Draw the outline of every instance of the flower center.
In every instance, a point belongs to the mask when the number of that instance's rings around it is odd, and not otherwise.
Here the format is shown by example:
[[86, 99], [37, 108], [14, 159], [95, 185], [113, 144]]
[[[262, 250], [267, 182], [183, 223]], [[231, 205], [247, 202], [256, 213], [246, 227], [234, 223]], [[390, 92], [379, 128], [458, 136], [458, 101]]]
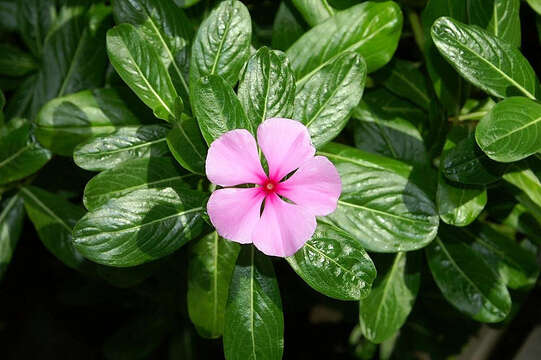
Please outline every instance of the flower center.
[[277, 185], [277, 184], [275, 181], [268, 179], [262, 184], [263, 191], [268, 194], [273, 193], [275, 192]]

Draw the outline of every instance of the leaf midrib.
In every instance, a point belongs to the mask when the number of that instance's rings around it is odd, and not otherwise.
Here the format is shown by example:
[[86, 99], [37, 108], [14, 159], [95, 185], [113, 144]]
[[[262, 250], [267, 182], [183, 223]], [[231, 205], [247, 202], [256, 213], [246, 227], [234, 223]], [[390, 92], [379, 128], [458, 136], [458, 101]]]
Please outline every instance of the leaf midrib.
[[26, 144], [26, 145], [13, 154], [2, 161], [0, 163], [0, 168], [11, 162], [18, 157], [23, 153], [28, 150], [29, 150], [32, 144]]
[[541, 117], [540, 117], [526, 124], [514, 129], [511, 131], [501, 136], [496, 138], [491, 142], [485, 144], [486, 147], [491, 146], [503, 139], [510, 136], [515, 133], [517, 132], [525, 129], [536, 124], [541, 121]]
[[178, 128], [181, 133], [187, 141], [199, 158], [204, 161], [205, 159], [203, 155], [199, 152], [195, 145], [191, 140], [191, 138], [187, 135], [182, 126], [181, 127], [177, 120], [174, 125], [174, 126]]
[[338, 203], [343, 205], [360, 209], [370, 212], [376, 213], [381, 215], [390, 217], [404, 221], [414, 223], [418, 223], [426, 225], [431, 223], [427, 222], [429, 221], [424, 221], [416, 219], [407, 218], [402, 216], [390, 213], [384, 211], [371, 208], [356, 204], [351, 203], [343, 200], [338, 200]]
[[160, 138], [160, 139], [149, 141], [144, 142], [139, 144], [113, 150], [104, 151], [92, 152], [83, 153], [78, 156], [84, 156], [93, 157], [103, 155], [108, 155], [122, 152], [136, 149], [153, 145], [161, 142], [165, 142], [167, 138]]
[[391, 269], [387, 278], [387, 281], [384, 286], [382, 294], [381, 300], [378, 304], [376, 311], [376, 314], [375, 325], [378, 326], [381, 313], [381, 309], [382, 305], [384, 302], [386, 297], [389, 290], [389, 284], [391, 284], [393, 278], [396, 271], [397, 265], [405, 254], [404, 252], [399, 252], [396, 256]]
[[35, 196], [31, 191], [26, 188], [22, 187], [21, 191], [28, 195], [32, 200], [48, 214], [66, 229], [71, 236], [72, 230], [72, 228], [62, 219], [57, 215], [48, 207]]

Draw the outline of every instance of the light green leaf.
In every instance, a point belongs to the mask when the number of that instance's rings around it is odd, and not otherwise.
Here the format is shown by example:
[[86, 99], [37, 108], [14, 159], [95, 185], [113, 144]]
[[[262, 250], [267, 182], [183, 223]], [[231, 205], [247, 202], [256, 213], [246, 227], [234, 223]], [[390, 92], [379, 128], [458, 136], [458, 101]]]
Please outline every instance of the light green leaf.
[[376, 276], [376, 270], [372, 261], [366, 252], [360, 245], [358, 241], [343, 231], [331, 225], [320, 222], [312, 238], [303, 247], [287, 260], [291, 266], [304, 281], [317, 291], [332, 298], [343, 300], [358, 300], [365, 297], [369, 294], [372, 283]]
[[293, 4], [302, 15], [305, 20], [310, 26], [314, 26], [324, 21], [335, 14], [335, 10], [330, 6], [327, 0], [292, 0]]
[[184, 114], [172, 122], [172, 128], [167, 136], [167, 144], [171, 153], [182, 167], [196, 174], [205, 174], [205, 166], [207, 146], [202, 136], [196, 120]]
[[232, 275], [240, 248], [239, 244], [220, 238], [215, 231], [192, 244], [188, 267], [188, 289], [187, 293], [188, 313], [199, 334], [206, 338], [216, 338], [222, 336], [224, 329], [224, 316]]
[[467, 2], [471, 25], [477, 25], [483, 28], [496, 37], [501, 39], [518, 48], [521, 43], [521, 33], [519, 12], [520, 8], [520, 0], [483, 0], [479, 1], [471, 1]]
[[541, 0], [526, 0], [528, 3], [532, 8], [535, 11], [540, 15], [541, 15]]
[[233, 275], [226, 307], [225, 318], [225, 325], [223, 339], [224, 352], [226, 360], [255, 360], [259, 359], [272, 360], [278, 360], [282, 359], [284, 341], [284, 322], [280, 294], [278, 285], [270, 258], [258, 252], [252, 245], [242, 247]]
[[0, 203], [0, 280], [1, 280], [6, 271], [11, 260], [21, 233], [23, 224], [24, 214], [23, 200], [19, 194], [16, 194]]
[[521, 190], [536, 204], [541, 207], [541, 183], [539, 179], [534, 172], [530, 169], [523, 169], [519, 167], [515, 167], [503, 174], [503, 179], [508, 182], [512, 184]]

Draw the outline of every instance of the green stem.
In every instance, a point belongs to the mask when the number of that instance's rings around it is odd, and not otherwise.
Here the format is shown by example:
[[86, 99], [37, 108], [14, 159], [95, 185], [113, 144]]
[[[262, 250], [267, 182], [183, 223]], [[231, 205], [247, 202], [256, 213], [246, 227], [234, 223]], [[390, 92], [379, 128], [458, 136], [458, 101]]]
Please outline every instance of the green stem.
[[407, 10], [407, 15], [411, 25], [414, 36], [414, 38], [421, 52], [424, 52], [425, 39], [420, 19], [418, 14], [414, 11], [410, 9]]

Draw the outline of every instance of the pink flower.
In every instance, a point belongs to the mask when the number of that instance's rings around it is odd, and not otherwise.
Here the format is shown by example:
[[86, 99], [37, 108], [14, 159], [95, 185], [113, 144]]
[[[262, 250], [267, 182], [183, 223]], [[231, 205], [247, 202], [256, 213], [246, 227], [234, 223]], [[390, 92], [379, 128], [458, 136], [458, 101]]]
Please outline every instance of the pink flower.
[[[260, 162], [257, 145], [253, 136], [246, 130], [240, 129], [227, 132], [211, 144], [206, 161], [206, 171], [208, 179], [213, 183], [227, 188], [216, 190], [209, 199], [207, 208], [210, 219], [220, 236], [242, 244], [253, 243], [259, 250], [268, 255], [284, 257], [292, 255], [304, 245], [312, 236], [316, 227], [316, 217], [331, 214], [336, 208], [341, 189], [340, 177], [335, 167], [326, 157], [316, 155], [307, 128], [299, 122], [282, 118], [269, 118], [258, 127], [257, 134], [258, 143], [267, 161], [269, 171], [267, 176]], [[242, 184], [255, 184], [256, 187], [230, 188]], [[295, 171], [286, 181], [283, 177]]]

